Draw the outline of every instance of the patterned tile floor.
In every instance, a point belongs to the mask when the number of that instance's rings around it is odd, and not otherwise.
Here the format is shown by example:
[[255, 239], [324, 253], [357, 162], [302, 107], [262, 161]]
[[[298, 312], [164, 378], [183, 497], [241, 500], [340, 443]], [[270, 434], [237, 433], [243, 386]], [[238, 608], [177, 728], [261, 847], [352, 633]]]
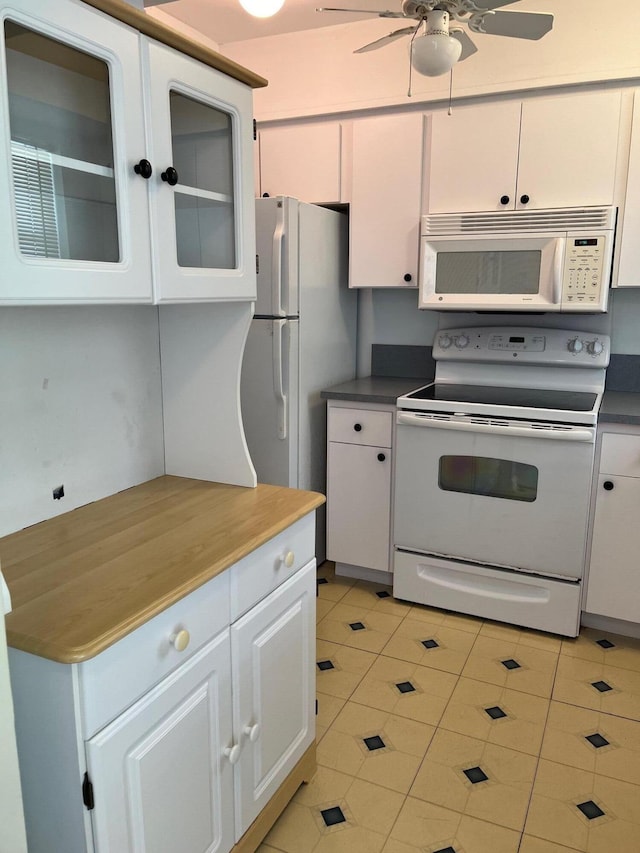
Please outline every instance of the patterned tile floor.
[[318, 568], [317, 629], [318, 771], [310, 784], [302, 786], [260, 847], [258, 853], [576, 853], [640, 853], [640, 642], [587, 629], [572, 640], [394, 600], [388, 587], [336, 577], [330, 562]]

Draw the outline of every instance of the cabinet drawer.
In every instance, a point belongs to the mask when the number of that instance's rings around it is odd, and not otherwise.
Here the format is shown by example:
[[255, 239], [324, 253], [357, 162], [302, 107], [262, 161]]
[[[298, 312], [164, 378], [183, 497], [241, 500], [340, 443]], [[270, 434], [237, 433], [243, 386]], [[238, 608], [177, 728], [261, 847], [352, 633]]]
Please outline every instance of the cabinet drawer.
[[608, 433], [604, 433], [602, 437], [601, 452], [599, 471], [604, 474], [634, 477], [640, 477], [640, 435], [635, 435]]
[[328, 441], [374, 446], [391, 447], [392, 431], [392, 412], [330, 407], [328, 411]]
[[[79, 683], [83, 736], [88, 738], [135, 701], [229, 624], [229, 592], [230, 570], [222, 573], [162, 612], [94, 658], [79, 664]], [[171, 637], [183, 630], [189, 633], [189, 643], [182, 652], [174, 647]]]
[[315, 513], [312, 512], [234, 565], [230, 571], [230, 579], [231, 623], [235, 620], [315, 557]]

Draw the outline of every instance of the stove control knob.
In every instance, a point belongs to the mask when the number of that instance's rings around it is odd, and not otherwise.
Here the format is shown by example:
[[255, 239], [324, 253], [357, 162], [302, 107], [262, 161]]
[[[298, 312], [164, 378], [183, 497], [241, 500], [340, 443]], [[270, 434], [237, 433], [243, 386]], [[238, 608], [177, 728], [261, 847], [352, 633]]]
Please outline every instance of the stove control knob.
[[592, 355], [600, 355], [603, 351], [604, 348], [602, 343], [598, 339], [591, 341], [587, 344], [587, 351]]
[[576, 354], [581, 352], [583, 349], [583, 342], [578, 338], [574, 338], [568, 342], [567, 348], [571, 352]]
[[452, 345], [452, 340], [450, 336], [445, 334], [439, 338], [439, 344], [442, 349], [447, 349]]
[[469, 342], [470, 342], [468, 336], [464, 335], [460, 335], [456, 340], [456, 344], [457, 348], [462, 349], [468, 346]]

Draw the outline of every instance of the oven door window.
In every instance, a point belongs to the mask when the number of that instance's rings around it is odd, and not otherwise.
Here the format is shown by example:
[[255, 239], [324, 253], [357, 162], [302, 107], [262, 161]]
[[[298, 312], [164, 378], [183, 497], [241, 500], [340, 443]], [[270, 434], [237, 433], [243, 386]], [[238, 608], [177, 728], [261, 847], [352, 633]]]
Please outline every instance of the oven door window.
[[538, 485], [538, 470], [535, 466], [510, 460], [488, 457], [453, 455], [444, 455], [439, 458], [439, 467], [438, 486], [443, 490], [517, 501], [533, 502], [537, 499]]

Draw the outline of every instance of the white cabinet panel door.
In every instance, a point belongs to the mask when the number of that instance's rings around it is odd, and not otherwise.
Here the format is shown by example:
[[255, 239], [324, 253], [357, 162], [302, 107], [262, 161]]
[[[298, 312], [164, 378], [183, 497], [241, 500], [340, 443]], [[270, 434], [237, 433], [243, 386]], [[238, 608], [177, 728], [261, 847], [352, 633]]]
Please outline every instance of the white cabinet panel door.
[[290, 196], [298, 200], [313, 203], [341, 202], [341, 126], [338, 121], [286, 127], [265, 128], [259, 132], [260, 160], [260, 194], [271, 196]]
[[327, 532], [327, 557], [332, 560], [382, 571], [389, 571], [391, 479], [391, 452], [389, 448], [330, 442], [328, 457]]
[[231, 626], [234, 693], [234, 738], [243, 748], [236, 768], [236, 841], [244, 833], [313, 741], [315, 734], [314, 699], [315, 691], [315, 622], [316, 562], [312, 561]]
[[445, 110], [434, 113], [430, 118], [428, 136], [429, 168], [426, 176], [428, 208], [430, 213], [470, 212], [513, 209], [515, 197], [521, 106], [520, 102], [508, 102], [469, 107], [454, 108], [450, 116]]
[[5, 131], [0, 138], [0, 250], [3, 274], [0, 278], [0, 304], [46, 304], [132, 302], [151, 302], [151, 267], [148, 234], [147, 181], [134, 172], [134, 165], [148, 156], [145, 142], [143, 96], [139, 64], [139, 38], [137, 32], [83, 4], [24, 0], [17, 4], [0, 2], [3, 95], [0, 99], [0, 123]]
[[226, 853], [233, 845], [233, 768], [223, 751], [232, 744], [229, 631], [225, 631], [88, 742], [86, 746], [89, 773], [95, 793], [95, 807], [92, 813], [96, 853]]
[[253, 173], [252, 97], [250, 88], [227, 76], [163, 45], [143, 39], [143, 52], [148, 58], [149, 72], [147, 82], [150, 95], [150, 135], [152, 140], [154, 172], [149, 181], [154, 269], [155, 301], [164, 302], [255, 298], [255, 219]]
[[621, 287], [640, 287], [640, 234], [640, 95], [637, 91], [634, 96], [634, 105], [630, 152], [627, 182], [626, 197], [622, 221], [622, 230], [620, 244], [619, 267], [616, 286]]
[[601, 474], [598, 479], [596, 504], [587, 592], [586, 609], [588, 613], [606, 616], [636, 623], [640, 622], [640, 600], [638, 594], [640, 575], [638, 556], [640, 552], [640, 529], [638, 525], [638, 508], [640, 504], [640, 478]]
[[350, 258], [349, 287], [417, 287], [420, 218], [422, 194], [423, 132], [424, 117], [421, 113], [371, 118], [355, 121], [353, 125], [352, 179], [350, 198]]
[[[523, 209], [528, 207], [540, 209], [574, 206], [611, 205], [614, 200], [614, 193], [621, 100], [620, 92], [603, 92], [567, 97], [533, 99], [523, 103], [516, 201], [516, 208]], [[528, 197], [529, 201], [522, 204], [522, 197]]]

